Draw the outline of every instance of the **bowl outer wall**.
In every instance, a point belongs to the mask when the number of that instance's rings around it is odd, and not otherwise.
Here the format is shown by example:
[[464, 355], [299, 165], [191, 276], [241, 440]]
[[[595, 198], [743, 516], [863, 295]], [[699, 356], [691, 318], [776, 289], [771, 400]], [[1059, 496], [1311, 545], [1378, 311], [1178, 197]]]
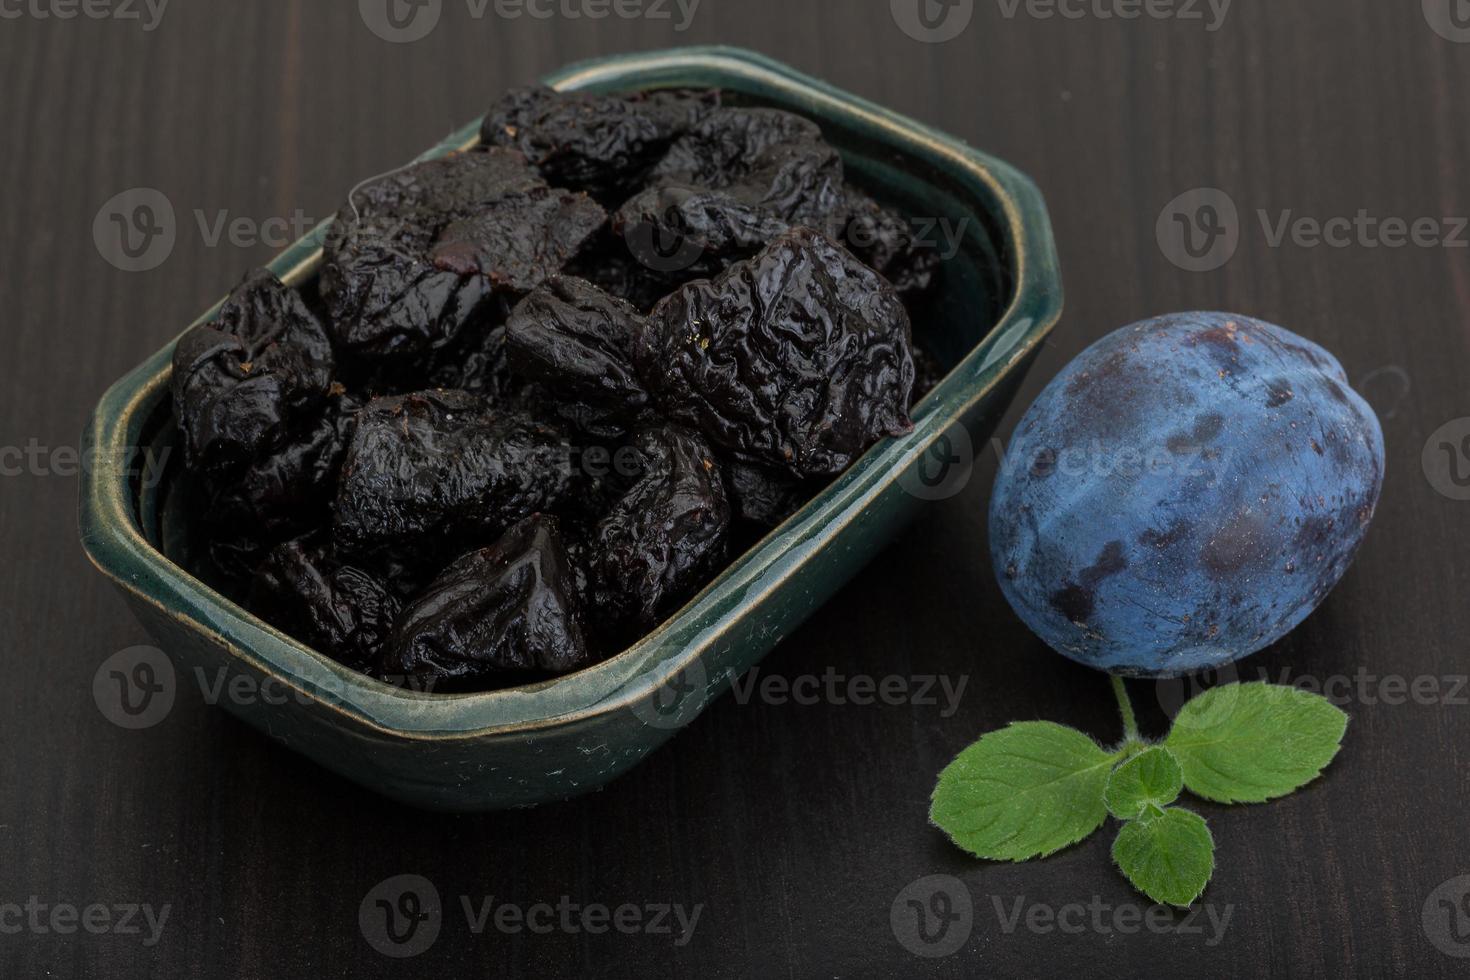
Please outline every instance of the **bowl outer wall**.
[[[608, 58], [573, 65], [544, 79], [559, 88], [605, 91], [682, 86], [721, 87], [779, 101], [820, 121], [839, 121], [938, 168], [982, 201], [1007, 244], [1013, 291], [1002, 318], [917, 408], [913, 433], [880, 443], [783, 525], [734, 561], [718, 578], [648, 637], [602, 664], [543, 684], [478, 694], [434, 695], [399, 690], [349, 670], [287, 637], [203, 585], [165, 558], [142, 536], [132, 515], [137, 491], [126, 475], [125, 452], [144, 443], [148, 420], [167, 395], [172, 343], [115, 385], [102, 399], [84, 441], [97, 457], [82, 488], [81, 533], [89, 557], [118, 585], [145, 626], [177, 663], [191, 669], [175, 682], [215, 686], [223, 675], [259, 696], [221, 697], [225, 707], [328, 767], [391, 796], [439, 809], [487, 809], [564, 797], [602, 785], [668, 738], [832, 594], [889, 540], [920, 501], [899, 486], [900, 476], [912, 475], [935, 442], [962, 425], [974, 444], [987, 437], [1061, 310], [1062, 296], [1054, 245], [1041, 196], [1025, 176], [959, 142], [753, 53], [707, 46]], [[318, 265], [325, 223], [277, 257], [269, 267], [289, 283], [305, 280]], [[475, 142], [478, 122], [450, 136], [419, 159], [441, 155]]]

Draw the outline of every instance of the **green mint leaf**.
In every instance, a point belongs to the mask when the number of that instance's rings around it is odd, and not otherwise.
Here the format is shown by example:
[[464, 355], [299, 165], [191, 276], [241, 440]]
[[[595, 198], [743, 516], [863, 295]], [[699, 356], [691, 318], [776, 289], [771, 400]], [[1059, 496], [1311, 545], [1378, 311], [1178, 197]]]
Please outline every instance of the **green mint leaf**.
[[1102, 795], [1111, 769], [1117, 759], [1080, 731], [1048, 722], [1019, 722], [987, 734], [963, 751], [940, 775], [932, 799], [930, 819], [961, 847], [981, 858], [1018, 861], [1052, 853], [1087, 837], [1107, 818]]
[[1176, 756], [1182, 768], [1184, 784], [1194, 794], [1220, 803], [1260, 802], [1291, 793], [1316, 777], [1338, 752], [1349, 716], [1321, 696], [1289, 686], [1248, 683], [1225, 685], [1211, 689], [1183, 706], [1163, 744]]
[[1178, 808], [1168, 808], [1148, 819], [1124, 823], [1113, 845], [1112, 855], [1119, 868], [1134, 886], [1153, 901], [1186, 908], [1202, 893], [1212, 874], [1214, 866], [1214, 841], [1204, 819], [1194, 812]]
[[1132, 820], [1143, 816], [1146, 810], [1161, 811], [1178, 798], [1184, 783], [1180, 764], [1168, 749], [1154, 745], [1138, 753], [1113, 770], [1107, 781], [1104, 798], [1108, 811], [1120, 820]]

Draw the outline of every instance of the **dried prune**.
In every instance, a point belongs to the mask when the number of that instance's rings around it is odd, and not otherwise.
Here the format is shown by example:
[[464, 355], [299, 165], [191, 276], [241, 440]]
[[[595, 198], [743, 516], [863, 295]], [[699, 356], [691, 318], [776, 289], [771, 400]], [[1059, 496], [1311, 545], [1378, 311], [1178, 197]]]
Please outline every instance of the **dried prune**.
[[881, 206], [867, 195], [849, 186], [845, 203], [847, 211], [840, 239], [850, 250], [867, 264], [886, 278], [900, 294], [924, 291], [930, 287], [939, 267], [941, 257], [931, 243], [925, 241], [913, 224], [897, 214]]
[[277, 546], [262, 563], [253, 583], [250, 606], [258, 615], [314, 648], [355, 669], [366, 670], [372, 665], [400, 610], [400, 602], [376, 575], [335, 558], [327, 544], [319, 540], [293, 540]]
[[581, 279], [565, 276], [554, 278], [525, 298], [512, 312], [505, 330], [509, 366], [521, 376], [540, 382], [557, 395], [557, 412], [583, 430], [602, 437], [615, 438], [625, 433], [625, 426], [649, 410], [650, 400], [631, 362], [634, 339], [644, 327], [643, 319], [631, 305]]
[[579, 599], [556, 517], [534, 515], [513, 526], [492, 546], [463, 555], [427, 587], [421, 596], [405, 608], [376, 665], [380, 677], [397, 682], [412, 682], [437, 689], [492, 681], [502, 674], [563, 673], [591, 663], [584, 631]]
[[351, 554], [404, 557], [411, 552], [428, 559], [450, 547], [462, 550], [477, 541], [491, 541], [513, 523], [533, 513], [553, 510], [579, 487], [572, 445], [560, 427], [517, 410], [499, 410], [483, 397], [466, 392], [430, 391], [373, 400], [362, 410], [344, 462], [334, 512], [334, 532], [339, 543]]
[[194, 471], [219, 475], [235, 472], [281, 440], [294, 421], [311, 415], [327, 396], [334, 365], [333, 352], [323, 327], [299, 295], [265, 269], [251, 273], [229, 296], [215, 321], [194, 327], [181, 338], [174, 353], [172, 385], [176, 416], [181, 431], [186, 465]]
[[665, 415], [701, 430], [713, 443], [749, 462], [781, 469], [798, 478], [836, 475], [882, 436], [905, 434], [912, 426], [907, 410], [914, 376], [908, 315], [890, 285], [840, 246], [811, 229], [799, 229], [782, 236], [750, 261], [738, 263], [714, 280], [692, 282], [659, 302], [634, 348], [634, 363]]
[[521, 152], [552, 184], [589, 191], [598, 196], [612, 195], [637, 185], [666, 150], [672, 140], [692, 127], [718, 103], [714, 93], [661, 92], [624, 98], [578, 93], [564, 93], [542, 86], [511, 89], [491, 107], [482, 124], [481, 136], [485, 145], [513, 147]]
[[567, 263], [564, 273], [585, 279], [607, 292], [629, 302], [640, 314], [647, 314], [657, 302], [683, 282], [697, 277], [696, 271], [681, 279], [675, 270], [662, 273], [656, 271], [645, 261], [641, 261], [633, 255], [627, 242], [608, 228], [590, 240], [581, 252]]
[[380, 356], [409, 353], [450, 344], [497, 288], [524, 292], [555, 272], [604, 219], [601, 209], [587, 198], [552, 190], [516, 151], [496, 148], [425, 161], [356, 189], [328, 232], [321, 286], [336, 341], [355, 355]]
[[775, 527], [797, 510], [816, 488], [793, 478], [785, 472], [766, 468], [738, 460], [731, 460], [725, 466], [726, 481], [734, 515], [741, 520], [765, 528]]
[[836, 232], [845, 201], [841, 158], [822, 138], [819, 128], [809, 120], [775, 109], [724, 108], [708, 115], [699, 125], [674, 143], [653, 171], [651, 185], [626, 202], [614, 216], [613, 229], [626, 238], [635, 257], [656, 270], [715, 272], [733, 260], [750, 255], [777, 235], [799, 224]]
[[274, 544], [324, 525], [330, 517], [330, 504], [336, 492], [338, 473], [362, 403], [337, 389], [317, 418], [276, 448], [256, 458], [242, 470], [223, 481], [205, 481], [211, 486], [205, 518], [210, 534], [210, 552], [217, 566], [237, 578], [251, 571], [265, 551]]
[[640, 476], [594, 530], [586, 550], [596, 614], [602, 622], [651, 628], [712, 575], [725, 558], [731, 515], [723, 479], [711, 447], [698, 434], [675, 425], [642, 430], [633, 442]]
[[575, 194], [548, 188], [542, 188], [506, 197], [480, 212], [454, 221], [441, 230], [430, 256], [436, 267], [463, 275], [480, 274], [489, 279], [492, 288], [520, 292], [531, 290], [557, 271], [607, 219], [601, 207], [585, 194]]

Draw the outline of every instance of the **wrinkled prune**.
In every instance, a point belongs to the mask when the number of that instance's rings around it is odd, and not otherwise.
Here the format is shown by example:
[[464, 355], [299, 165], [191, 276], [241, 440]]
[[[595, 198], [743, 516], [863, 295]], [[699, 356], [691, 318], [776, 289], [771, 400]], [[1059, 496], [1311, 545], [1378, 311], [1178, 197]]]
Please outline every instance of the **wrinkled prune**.
[[629, 302], [641, 314], [647, 314], [657, 302], [688, 279], [698, 277], [694, 272], [682, 279], [675, 274], [658, 272], [634, 256], [627, 242], [608, 228], [590, 241], [583, 250], [566, 265], [565, 273], [588, 281], [611, 294]]
[[353, 555], [385, 554], [401, 558], [411, 551], [429, 558], [452, 546], [462, 550], [477, 541], [492, 540], [513, 523], [539, 511], [552, 511], [578, 487], [571, 444], [560, 427], [517, 410], [498, 410], [482, 397], [465, 392], [429, 391], [374, 400], [362, 410], [343, 465], [334, 514], [334, 529], [339, 543]]
[[278, 545], [263, 562], [255, 578], [250, 599], [251, 608], [273, 625], [350, 667], [364, 671], [372, 665], [399, 612], [400, 602], [380, 579], [369, 572], [338, 560], [324, 542], [295, 540]]
[[927, 348], [915, 343], [912, 350], [915, 366], [915, 380], [910, 402], [911, 406], [915, 404], [936, 387], [948, 372], [944, 366]]
[[809, 120], [775, 109], [726, 108], [713, 112], [690, 132], [676, 141], [653, 171], [651, 185], [625, 203], [614, 217], [613, 228], [627, 239], [634, 255], [655, 269], [717, 271], [733, 260], [747, 256], [783, 232], [799, 224], [836, 232], [844, 201], [842, 158], [821, 138], [820, 129]]
[[486, 277], [494, 289], [522, 292], [531, 290], [556, 272], [606, 220], [605, 211], [585, 194], [574, 194], [545, 187], [506, 197], [479, 213], [454, 221], [442, 230], [429, 256], [436, 267], [466, 276], [478, 274]]
[[256, 458], [240, 472], [214, 485], [209, 496], [206, 520], [211, 530], [210, 551], [216, 565], [237, 578], [249, 573], [266, 550], [285, 539], [306, 533], [327, 523], [340, 469], [362, 403], [338, 390], [315, 421], [279, 447]]
[[734, 515], [739, 519], [763, 528], [775, 527], [797, 510], [817, 489], [809, 483], [798, 482], [786, 473], [738, 460], [732, 460], [725, 465], [725, 474]]
[[840, 238], [853, 253], [886, 278], [900, 294], [924, 291], [930, 287], [940, 264], [940, 255], [932, 245], [921, 241], [922, 237], [912, 223], [881, 206], [866, 194], [848, 187], [844, 225]]
[[675, 425], [640, 431], [633, 444], [640, 476], [596, 528], [587, 549], [596, 614], [604, 622], [650, 628], [706, 581], [725, 559], [731, 515], [723, 478], [711, 448], [698, 434]]
[[186, 465], [195, 471], [219, 475], [236, 471], [280, 441], [294, 422], [310, 415], [327, 396], [334, 365], [333, 352], [323, 327], [298, 294], [264, 269], [250, 274], [229, 296], [215, 321], [194, 327], [181, 338], [174, 353], [172, 385], [176, 415], [182, 435]]
[[591, 661], [582, 623], [582, 612], [556, 518], [535, 514], [510, 528], [494, 545], [462, 556], [428, 586], [421, 596], [405, 608], [377, 663], [379, 676], [398, 683], [410, 682], [440, 689], [445, 684], [460, 686], [489, 680], [506, 673], [562, 673], [585, 666]]
[[676, 137], [690, 129], [718, 103], [714, 93], [690, 94], [678, 92], [655, 93], [626, 98], [559, 92], [541, 85], [510, 90], [489, 109], [480, 134], [485, 145], [513, 147], [521, 152], [552, 184], [585, 190], [601, 197], [614, 194], [639, 183]]
[[347, 664], [400, 684], [473, 690], [576, 670], [655, 626], [708, 582], [732, 551], [778, 525], [878, 439], [910, 429], [908, 409], [943, 372], [912, 340], [906, 303], [926, 300], [939, 257], [906, 220], [845, 182], [842, 159], [814, 122], [781, 110], [722, 105], [721, 93], [674, 90], [623, 97], [526, 88], [507, 93], [482, 122], [482, 147], [415, 164], [358, 185], [327, 232], [321, 277], [298, 293], [261, 271], [234, 292], [217, 322], [189, 332], [175, 354], [174, 392], [201, 544], [201, 571], [278, 626]]
[[912, 426], [907, 410], [914, 377], [908, 315], [890, 285], [840, 246], [808, 228], [783, 235], [752, 260], [736, 264], [715, 280], [690, 283], [659, 303], [634, 349], [635, 366], [666, 416], [700, 429], [710, 440], [748, 462], [783, 469], [798, 478], [836, 475], [882, 436], [905, 434]]
[[508, 320], [505, 340], [509, 365], [519, 375], [541, 383], [558, 396], [558, 413], [587, 432], [606, 438], [625, 434], [625, 425], [647, 412], [651, 401], [632, 364], [632, 349], [636, 336], [644, 328], [643, 319], [631, 305], [578, 278], [565, 276], [554, 278], [520, 302]]
[[603, 219], [601, 209], [585, 198], [552, 191], [517, 151], [498, 149], [460, 153], [420, 163], [357, 188], [334, 222], [325, 241], [321, 291], [328, 308], [334, 337], [343, 348], [358, 356], [382, 356], [416, 352], [449, 344], [476, 315], [495, 289], [527, 290], [554, 272]]

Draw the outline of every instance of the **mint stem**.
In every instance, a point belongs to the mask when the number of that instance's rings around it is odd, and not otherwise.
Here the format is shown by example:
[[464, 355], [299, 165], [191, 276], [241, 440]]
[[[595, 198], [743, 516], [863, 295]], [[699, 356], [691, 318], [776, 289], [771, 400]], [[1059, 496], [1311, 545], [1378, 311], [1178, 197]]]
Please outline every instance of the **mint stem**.
[[1133, 708], [1123, 680], [1120, 676], [1111, 674], [1110, 678], [1115, 695], [1117, 699], [1123, 723], [1125, 750], [1143, 744], [1137, 725]]

